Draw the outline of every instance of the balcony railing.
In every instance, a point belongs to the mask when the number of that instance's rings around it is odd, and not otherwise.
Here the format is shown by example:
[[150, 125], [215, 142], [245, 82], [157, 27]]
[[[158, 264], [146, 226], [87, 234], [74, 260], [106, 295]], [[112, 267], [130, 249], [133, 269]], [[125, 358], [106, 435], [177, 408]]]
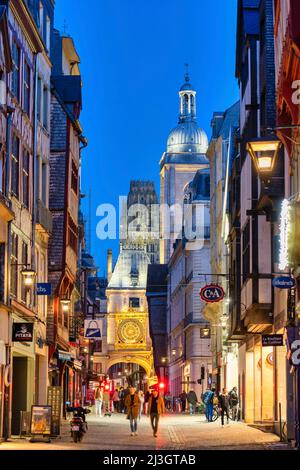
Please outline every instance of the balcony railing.
[[36, 221], [39, 224], [46, 230], [49, 234], [52, 233], [52, 228], [53, 224], [52, 215], [51, 211], [47, 208], [41, 200], [38, 200], [37, 206]]

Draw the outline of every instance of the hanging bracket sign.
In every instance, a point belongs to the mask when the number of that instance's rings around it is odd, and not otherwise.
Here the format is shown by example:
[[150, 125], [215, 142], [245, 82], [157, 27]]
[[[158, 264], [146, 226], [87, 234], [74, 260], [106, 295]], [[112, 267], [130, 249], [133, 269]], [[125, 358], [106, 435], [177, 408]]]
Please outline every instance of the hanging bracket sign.
[[280, 277], [274, 278], [272, 282], [273, 286], [274, 287], [280, 289], [292, 289], [296, 287], [296, 281], [294, 278], [287, 276], [282, 276]]
[[262, 346], [265, 347], [280, 347], [284, 345], [284, 339], [283, 335], [279, 334], [275, 334], [273, 335], [262, 335]]
[[225, 295], [224, 289], [220, 286], [216, 284], [211, 284], [203, 287], [200, 291], [200, 296], [203, 301], [207, 303], [216, 303], [221, 301], [224, 299]]

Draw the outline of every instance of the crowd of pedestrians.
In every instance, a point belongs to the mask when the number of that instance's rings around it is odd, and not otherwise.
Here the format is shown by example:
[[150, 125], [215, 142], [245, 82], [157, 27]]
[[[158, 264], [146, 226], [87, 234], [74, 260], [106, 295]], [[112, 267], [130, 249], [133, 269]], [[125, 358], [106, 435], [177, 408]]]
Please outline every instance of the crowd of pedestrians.
[[172, 397], [168, 391], [162, 397], [156, 388], [150, 391], [137, 390], [132, 386], [125, 387], [121, 387], [111, 392], [98, 387], [95, 392], [95, 411], [96, 415], [103, 416], [110, 415], [115, 412], [125, 414], [130, 423], [131, 436], [137, 436], [138, 423], [143, 414], [149, 417], [153, 432], [154, 437], [157, 437], [159, 418], [166, 411], [193, 415], [204, 412], [208, 423], [212, 422], [220, 416], [222, 426], [225, 426], [225, 418], [228, 425], [230, 419], [235, 420], [239, 420], [239, 398], [236, 386], [228, 393], [225, 387], [221, 392], [217, 393], [215, 388], [207, 389], [201, 396], [199, 401], [195, 391], [191, 388], [187, 394], [185, 390], [177, 397]]

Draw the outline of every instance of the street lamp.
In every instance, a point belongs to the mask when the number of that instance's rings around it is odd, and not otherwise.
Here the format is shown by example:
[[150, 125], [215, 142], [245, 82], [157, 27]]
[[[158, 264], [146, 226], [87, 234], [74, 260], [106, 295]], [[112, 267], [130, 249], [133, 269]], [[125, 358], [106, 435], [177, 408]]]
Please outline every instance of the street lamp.
[[60, 300], [60, 302], [62, 307], [62, 311], [66, 313], [69, 312], [70, 305], [71, 301], [70, 298], [66, 297], [62, 297]]
[[21, 270], [21, 275], [22, 275], [24, 280], [24, 284], [26, 287], [30, 287], [33, 286], [34, 280], [36, 276], [36, 271], [32, 270], [34, 269], [27, 268], [25, 268]]
[[282, 145], [282, 142], [275, 136], [270, 136], [259, 138], [254, 139], [248, 142], [246, 147], [252, 158], [259, 174], [261, 173], [272, 172], [279, 152]]

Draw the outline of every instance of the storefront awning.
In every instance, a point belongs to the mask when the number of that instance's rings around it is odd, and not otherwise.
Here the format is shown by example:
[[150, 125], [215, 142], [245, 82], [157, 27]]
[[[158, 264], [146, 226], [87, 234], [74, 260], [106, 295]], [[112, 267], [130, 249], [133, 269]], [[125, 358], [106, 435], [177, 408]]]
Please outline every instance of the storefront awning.
[[80, 370], [82, 369], [82, 362], [78, 360], [75, 359], [73, 362], [73, 365], [75, 369]]

